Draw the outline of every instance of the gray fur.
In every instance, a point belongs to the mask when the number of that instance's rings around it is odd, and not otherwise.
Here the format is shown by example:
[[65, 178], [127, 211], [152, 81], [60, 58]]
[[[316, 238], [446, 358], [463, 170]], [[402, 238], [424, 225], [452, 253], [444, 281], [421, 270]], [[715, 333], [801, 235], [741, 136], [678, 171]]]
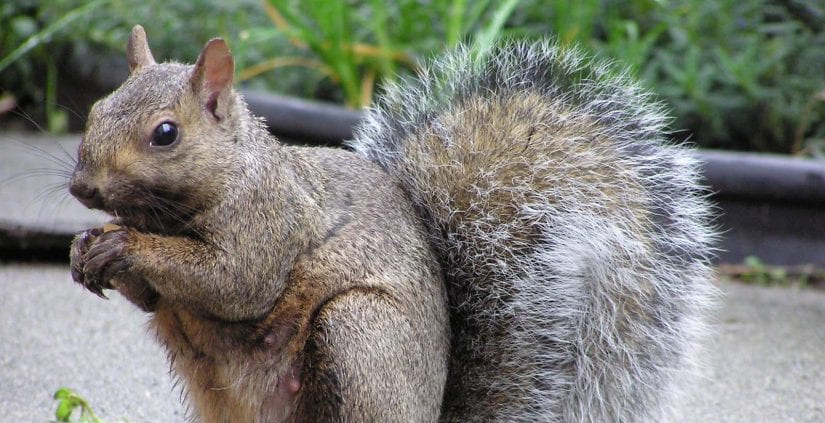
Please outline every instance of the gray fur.
[[544, 41], [499, 46], [480, 59], [466, 48], [438, 60], [417, 78], [389, 87], [358, 129], [350, 146], [400, 180], [426, 224], [446, 272], [453, 330], [452, 355], [442, 421], [606, 421], [617, 422], [662, 421], [681, 380], [690, 372], [704, 327], [703, 321], [716, 296], [709, 263], [714, 239], [706, 190], [698, 184], [697, 164], [689, 148], [670, 144], [663, 135], [668, 119], [650, 95], [610, 63], [591, 61], [578, 51]]

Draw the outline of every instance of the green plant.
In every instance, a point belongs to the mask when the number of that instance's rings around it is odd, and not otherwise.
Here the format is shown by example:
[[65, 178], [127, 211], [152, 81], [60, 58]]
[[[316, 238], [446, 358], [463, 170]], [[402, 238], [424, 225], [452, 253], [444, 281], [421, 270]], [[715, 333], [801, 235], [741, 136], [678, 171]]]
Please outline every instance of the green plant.
[[[0, 72], [35, 48], [48, 42], [51, 36], [56, 32], [67, 26], [72, 22], [81, 17], [88, 14], [96, 8], [101, 6], [106, 0], [96, 0], [71, 10], [62, 17], [41, 30], [34, 32], [32, 19], [26, 16], [15, 16], [13, 21], [9, 26], [15, 29], [16, 34], [21, 34], [32, 33], [24, 42], [15, 48], [0, 60]], [[7, 7], [6, 10], [13, 10]]]
[[721, 277], [762, 286], [772, 286], [821, 289], [825, 288], [825, 270], [812, 265], [782, 266], [768, 265], [756, 256], [747, 256], [742, 264], [720, 264], [717, 271]]
[[675, 121], [671, 127], [681, 130], [679, 138], [690, 138], [706, 147], [747, 150], [816, 154], [825, 142], [825, 103], [819, 94], [825, 87], [825, 11], [821, 2], [810, 1], [778, 2], [771, 0], [699, 0], [691, 2], [660, 0], [589, 0], [546, 3], [539, 0], [525, 1], [514, 14], [514, 33], [527, 36], [554, 33], [564, 42], [577, 42], [597, 54], [615, 59], [635, 73], [674, 111]]
[[[563, 43], [578, 43], [600, 57], [613, 58], [634, 73], [673, 111], [677, 138], [689, 138], [705, 147], [825, 156], [825, 34], [825, 4], [816, 0], [697, 0], [689, 2], [669, 0], [521, 0], [491, 1], [447, 0], [382, 2], [377, 0], [241, 0], [233, 3], [219, 0], [101, 0], [100, 7], [79, 6], [77, 0], [20, 0], [0, 3], [0, 51], [3, 69], [0, 73], [0, 112], [16, 101], [28, 114], [55, 122], [47, 126], [59, 129], [63, 112], [57, 104], [64, 76], [112, 56], [120, 58], [130, 28], [138, 22], [146, 27], [155, 56], [192, 62], [205, 41], [216, 35], [226, 37], [234, 53], [240, 84], [245, 87], [345, 103], [355, 108], [368, 103], [376, 82], [391, 81], [395, 74], [414, 71], [420, 59], [461, 42], [474, 43], [481, 51], [497, 37], [520, 38], [555, 36]], [[35, 44], [24, 44], [32, 35], [49, 32]], [[78, 9], [85, 11], [77, 18], [62, 20]], [[108, 67], [122, 72], [125, 65]]]
[[[95, 0], [87, 3], [74, 0], [18, 0], [0, 3], [0, 98], [5, 102], [0, 113], [9, 111], [5, 104], [16, 103], [18, 112], [34, 122], [45, 122], [44, 128], [59, 130], [71, 113], [82, 114], [84, 104], [77, 104], [76, 94], [94, 91], [93, 97], [99, 97], [116, 86], [118, 77], [125, 77], [127, 73], [123, 53], [127, 37], [133, 25], [142, 24], [147, 29], [154, 54], [158, 60], [172, 59], [193, 61], [206, 40], [215, 36], [224, 36], [234, 45], [240, 45], [240, 34], [248, 28], [264, 26], [269, 20], [259, 12], [259, 0], [242, 0], [234, 2], [215, 0]], [[281, 46], [269, 43], [247, 51], [253, 60], [258, 60], [258, 55], [271, 55], [289, 45], [285, 42]], [[272, 87], [300, 85], [280, 74], [278, 78], [261, 78]], [[98, 75], [105, 74], [112, 82], [107, 86], [94, 86], [101, 81]], [[83, 88], [70, 93], [64, 89], [69, 85]], [[246, 62], [246, 55], [237, 55], [241, 65]]]
[[698, 2], [692, 6], [670, 3], [658, 12], [668, 29], [661, 42], [663, 47], [657, 51], [649, 66], [659, 92], [674, 107], [677, 118], [676, 125], [689, 128], [696, 139], [711, 147], [794, 152], [795, 137], [825, 133], [823, 125], [810, 125], [803, 134], [796, 134], [798, 120], [810, 98], [825, 82], [825, 52], [815, 47], [825, 41], [825, 33], [817, 33], [795, 17], [787, 8], [767, 0]]
[[767, 266], [757, 256], [747, 256], [744, 261], [747, 270], [740, 275], [741, 279], [746, 282], [753, 283], [759, 285], [772, 285], [784, 283], [788, 275], [783, 267]]
[[[55, 413], [56, 421], [61, 422], [92, 423], [104, 423], [101, 419], [97, 417], [85, 399], [70, 389], [64, 387], [55, 392], [54, 398], [59, 402]], [[80, 411], [78, 418], [73, 421], [72, 416], [76, 409]]]
[[[822, 123], [810, 120], [815, 116], [820, 117], [824, 114], [822, 110], [825, 105], [825, 84], [823, 84], [823, 89], [813, 94], [805, 105], [800, 116], [796, 126], [792, 151], [796, 153], [803, 153], [820, 159], [825, 158], [825, 134], [821, 131], [815, 136], [806, 138], [805, 134], [811, 127]], [[819, 113], [814, 112], [819, 109]]]
[[394, 79], [399, 66], [414, 68], [416, 55], [431, 54], [436, 46], [440, 49], [476, 34], [475, 47], [483, 52], [494, 42], [518, 0], [509, 0], [495, 4], [489, 1], [435, 0], [424, 6], [415, 0], [407, 0], [391, 3], [374, 0], [366, 2], [353, 2], [342, 0], [270, 0], [263, 5], [276, 28], [288, 38], [293, 45], [310, 51], [314, 58], [290, 58], [282, 56], [253, 68], [253, 72], [241, 73], [241, 79], [246, 79], [261, 72], [287, 65], [301, 65], [321, 73], [341, 87], [345, 103], [351, 107], [362, 107], [369, 104], [376, 81]]
[[[9, 19], [7, 23], [0, 24], [0, 28], [4, 29], [6, 34], [0, 42], [0, 45], [17, 45], [7, 54], [0, 59], [0, 72], [14, 65], [34, 50], [41, 49], [50, 42], [53, 36], [77, 20], [88, 15], [95, 9], [104, 4], [108, 0], [95, 0], [69, 10], [61, 17], [38, 31], [37, 25], [33, 18], [20, 12], [26, 8], [26, 4], [20, 4], [16, 6], [9, 4], [4, 5], [2, 9], [2, 16]], [[54, 58], [48, 54], [44, 54], [42, 50], [38, 53], [46, 64], [47, 72], [45, 99], [47, 130], [51, 133], [63, 133], [67, 128], [67, 115], [65, 111], [57, 108], [57, 72]], [[14, 69], [23, 74], [21, 79], [25, 81], [33, 76], [34, 71], [30, 67], [23, 65]]]

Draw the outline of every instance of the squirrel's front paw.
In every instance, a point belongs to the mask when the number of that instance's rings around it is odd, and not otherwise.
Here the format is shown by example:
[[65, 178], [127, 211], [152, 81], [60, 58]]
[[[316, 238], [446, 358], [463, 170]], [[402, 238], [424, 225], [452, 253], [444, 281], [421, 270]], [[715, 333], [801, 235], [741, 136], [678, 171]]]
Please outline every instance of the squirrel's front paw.
[[103, 233], [102, 228], [93, 228], [85, 231], [76, 236], [71, 244], [70, 255], [70, 267], [73, 280], [97, 295], [105, 298], [102, 292], [105, 287], [100, 285], [99, 282], [88, 276], [84, 273], [85, 261], [85, 257], [91, 245], [97, 237]]
[[76, 237], [72, 244], [71, 253], [71, 271], [73, 279], [97, 295], [104, 297], [103, 289], [112, 289], [111, 279], [114, 275], [127, 269], [130, 265], [127, 248], [128, 230], [116, 230], [105, 232], [98, 228], [94, 228], [85, 231]]

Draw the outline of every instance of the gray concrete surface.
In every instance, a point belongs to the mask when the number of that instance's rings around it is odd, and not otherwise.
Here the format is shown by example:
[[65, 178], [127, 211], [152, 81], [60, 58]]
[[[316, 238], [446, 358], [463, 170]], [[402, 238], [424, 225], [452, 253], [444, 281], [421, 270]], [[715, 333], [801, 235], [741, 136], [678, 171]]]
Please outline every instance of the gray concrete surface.
[[80, 137], [76, 135], [60, 137], [53, 137], [21, 133], [0, 133], [0, 227], [17, 226], [58, 233], [74, 233], [82, 229], [94, 226], [105, 220], [105, 214], [88, 210], [70, 196], [67, 185], [72, 170]]
[[[0, 422], [44, 422], [52, 418], [56, 403], [51, 399], [55, 390], [66, 385], [86, 397], [106, 421], [153, 422], [183, 422], [185, 413], [168, 372], [164, 354], [145, 327], [147, 317], [115, 294], [109, 302], [100, 299], [73, 284], [66, 265], [18, 264], [0, 263]], [[825, 291], [768, 288], [722, 283], [726, 298], [717, 316], [715, 335], [708, 343], [703, 374], [678, 406], [678, 422], [825, 422]], [[52, 138], [0, 132], [0, 227], [29, 227], [45, 232], [68, 234], [103, 223], [107, 217], [84, 209], [66, 193], [65, 184], [79, 137]]]
[[147, 316], [115, 293], [108, 302], [86, 292], [72, 281], [66, 265], [46, 265], [9, 264], [0, 266], [0, 408], [0, 422], [45, 422], [53, 419], [57, 403], [51, 398], [59, 387], [69, 387], [89, 400], [98, 415], [109, 421], [150, 422], [175, 422], [184, 420], [183, 408], [179, 401], [179, 393], [173, 387], [165, 354], [146, 327]]
[[825, 292], [818, 290], [752, 286], [739, 283], [720, 283], [725, 295], [723, 305], [716, 315], [713, 338], [708, 340], [703, 373], [682, 405], [681, 412], [687, 422], [778, 422], [825, 422]]

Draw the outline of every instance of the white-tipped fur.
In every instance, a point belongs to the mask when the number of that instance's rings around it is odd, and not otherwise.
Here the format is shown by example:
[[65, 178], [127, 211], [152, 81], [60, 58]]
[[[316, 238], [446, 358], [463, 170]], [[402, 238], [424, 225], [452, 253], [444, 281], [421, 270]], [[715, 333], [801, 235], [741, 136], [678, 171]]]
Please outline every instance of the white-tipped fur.
[[359, 128], [350, 146], [397, 177], [425, 220], [447, 275], [454, 336], [450, 374], [443, 410], [444, 421], [483, 421], [622, 422], [659, 421], [666, 417], [669, 402], [681, 378], [690, 370], [694, 351], [703, 332], [703, 321], [715, 295], [709, 263], [715, 234], [709, 225], [710, 214], [705, 192], [698, 184], [697, 165], [689, 148], [668, 144], [663, 132], [668, 119], [649, 94], [609, 63], [592, 61], [574, 49], [545, 42], [502, 44], [480, 58], [464, 48], [435, 62], [416, 79], [390, 86]]

